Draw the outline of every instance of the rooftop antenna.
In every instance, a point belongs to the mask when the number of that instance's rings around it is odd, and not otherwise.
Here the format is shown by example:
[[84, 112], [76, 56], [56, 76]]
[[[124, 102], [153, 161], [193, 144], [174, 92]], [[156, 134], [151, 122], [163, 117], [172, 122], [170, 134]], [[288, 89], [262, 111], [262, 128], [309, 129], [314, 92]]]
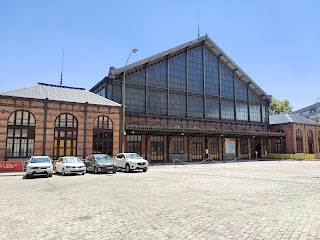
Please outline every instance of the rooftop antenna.
[[64, 51], [63, 49], [62, 62], [61, 74], [60, 81], [60, 86], [64, 85], [63, 84], [63, 65], [64, 55]]
[[198, 39], [200, 37], [200, 33], [199, 24], [199, 7], [198, 9]]

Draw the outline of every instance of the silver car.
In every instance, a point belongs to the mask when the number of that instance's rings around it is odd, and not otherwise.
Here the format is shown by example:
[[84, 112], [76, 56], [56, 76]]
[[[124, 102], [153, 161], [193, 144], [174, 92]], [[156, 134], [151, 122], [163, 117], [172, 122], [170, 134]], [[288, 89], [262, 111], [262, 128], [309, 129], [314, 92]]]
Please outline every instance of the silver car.
[[44, 175], [47, 177], [52, 177], [53, 169], [52, 160], [47, 156], [34, 156], [32, 157], [31, 157], [26, 168], [26, 177], [27, 179], [32, 178], [36, 175]]
[[72, 156], [67, 156], [69, 157], [60, 157], [57, 161], [55, 167], [56, 174], [57, 173], [61, 173], [62, 175], [71, 174], [82, 173], [80, 174], [84, 175], [86, 171], [86, 167], [80, 158]]

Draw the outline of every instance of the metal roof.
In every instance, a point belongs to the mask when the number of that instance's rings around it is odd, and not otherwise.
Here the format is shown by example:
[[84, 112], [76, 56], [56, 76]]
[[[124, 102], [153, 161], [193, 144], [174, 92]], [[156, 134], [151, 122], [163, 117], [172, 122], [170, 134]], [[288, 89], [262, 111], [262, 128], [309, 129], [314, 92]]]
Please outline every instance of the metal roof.
[[77, 103], [84, 103], [88, 102], [90, 104], [102, 105], [118, 107], [122, 105], [86, 90], [79, 88], [75, 88], [62, 86], [45, 84], [39, 83], [38, 85], [24, 88], [0, 93], [0, 96], [7, 96], [27, 98], [36, 99], [44, 99], [48, 98], [49, 100], [58, 101], [70, 102]]
[[279, 114], [275, 115], [270, 115], [269, 117], [269, 121], [270, 125], [282, 124], [289, 123], [305, 124], [316, 125], [316, 121], [311, 120], [301, 116], [299, 116], [292, 114]]
[[[170, 49], [149, 57], [128, 65], [126, 67], [126, 72], [137, 67], [148, 63], [156, 60], [163, 57], [168, 56], [173, 53], [194, 45], [201, 43], [204, 43], [215, 55], [219, 57], [221, 62], [223, 62], [244, 84], [249, 84], [249, 88], [253, 91], [259, 96], [271, 100], [271, 96], [264, 92], [245, 72], [226, 55], [207, 35], [204, 36]], [[117, 75], [123, 73], [124, 67], [119, 68], [115, 70]], [[91, 89], [93, 89], [106, 79], [105, 78], [102, 80]]]

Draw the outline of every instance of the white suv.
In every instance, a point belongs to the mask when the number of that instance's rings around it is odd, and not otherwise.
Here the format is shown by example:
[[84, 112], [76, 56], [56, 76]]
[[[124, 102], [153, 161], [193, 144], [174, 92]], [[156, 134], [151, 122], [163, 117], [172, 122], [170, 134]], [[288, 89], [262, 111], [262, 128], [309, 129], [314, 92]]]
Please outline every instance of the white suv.
[[50, 157], [46, 156], [35, 156], [31, 157], [26, 168], [26, 178], [33, 178], [34, 175], [44, 175], [47, 177], [52, 177], [53, 169], [52, 161], [51, 161]]
[[141, 157], [141, 156], [135, 153], [118, 153], [115, 159], [117, 166], [119, 170], [125, 169], [126, 172], [131, 172], [134, 170], [141, 170], [144, 172], [146, 172], [149, 166], [149, 162]]

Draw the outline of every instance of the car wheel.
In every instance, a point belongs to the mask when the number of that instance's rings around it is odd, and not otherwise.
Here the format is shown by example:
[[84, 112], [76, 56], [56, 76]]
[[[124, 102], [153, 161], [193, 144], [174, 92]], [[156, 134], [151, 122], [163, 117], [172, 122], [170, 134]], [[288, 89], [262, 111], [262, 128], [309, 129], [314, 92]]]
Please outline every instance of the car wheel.
[[143, 169], [143, 172], [146, 172], [147, 170], [148, 169]]
[[46, 173], [46, 176], [44, 177], [49, 178], [49, 173]]
[[49, 177], [52, 177], [53, 174], [51, 173], [50, 172]]
[[26, 174], [26, 179], [30, 179], [34, 177], [33, 176], [32, 174]]
[[94, 173], [97, 174], [98, 172], [98, 168], [96, 166], [94, 169]]
[[65, 171], [63, 167], [62, 171], [62, 175], [65, 176]]
[[116, 174], [116, 171], [113, 171], [113, 174]]
[[131, 170], [129, 164], [126, 164], [125, 169], [127, 173], [131, 172]]
[[85, 175], [85, 172], [83, 172], [82, 175]]

